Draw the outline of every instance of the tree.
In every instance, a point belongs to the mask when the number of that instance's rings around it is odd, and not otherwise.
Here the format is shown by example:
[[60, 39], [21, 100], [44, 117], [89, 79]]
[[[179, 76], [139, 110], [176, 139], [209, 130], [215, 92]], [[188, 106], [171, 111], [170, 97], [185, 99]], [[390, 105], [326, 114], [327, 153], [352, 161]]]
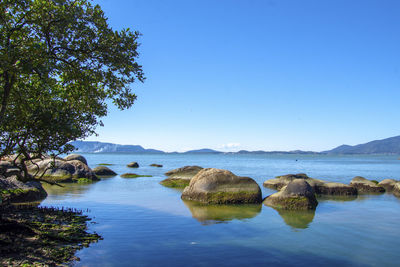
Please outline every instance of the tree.
[[145, 78], [141, 67], [137, 62], [139, 32], [127, 29], [113, 31], [100, 7], [84, 0], [3, 0], [0, 3], [0, 151], [0, 157], [17, 153], [23, 156], [21, 167], [25, 172], [25, 179], [29, 179], [24, 162], [37, 157], [41, 157], [46, 153], [64, 153], [74, 150], [67, 142], [94, 134], [97, 126], [102, 125], [100, 118], [107, 114], [107, 102], [110, 101], [120, 109], [125, 109], [132, 106], [136, 98], [130, 87], [133, 82], [138, 81], [143, 82]]

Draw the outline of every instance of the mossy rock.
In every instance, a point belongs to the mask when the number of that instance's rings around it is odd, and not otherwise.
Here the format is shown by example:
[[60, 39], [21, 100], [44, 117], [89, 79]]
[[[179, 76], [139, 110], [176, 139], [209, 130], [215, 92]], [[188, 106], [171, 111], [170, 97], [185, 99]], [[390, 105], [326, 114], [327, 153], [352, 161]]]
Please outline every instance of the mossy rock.
[[152, 177], [152, 175], [141, 175], [133, 173], [127, 173], [120, 175], [120, 177], [125, 178], [132, 178], [147, 177]]
[[151, 167], [156, 167], [160, 168], [164, 166], [160, 164], [150, 164]]
[[104, 166], [111, 166], [115, 164], [105, 163], [100, 163], [97, 165]]
[[269, 196], [264, 200], [264, 204], [278, 209], [297, 210], [310, 210], [315, 209], [318, 204], [316, 199], [314, 190], [305, 180], [301, 179], [296, 179], [291, 182], [279, 192]]
[[225, 170], [210, 168], [208, 169], [203, 169], [192, 178], [189, 184], [184, 190], [181, 197], [181, 199], [201, 202], [209, 204], [251, 204], [260, 203], [262, 199], [261, 196], [261, 190], [257, 183], [252, 179], [248, 177], [240, 177], [233, 174], [232, 172]]
[[167, 187], [178, 188], [183, 188], [189, 185], [190, 181], [191, 180], [185, 179], [178, 179], [172, 178], [168, 178], [166, 179], [161, 181], [160, 184]]
[[136, 162], [132, 162], [128, 164], [127, 167], [132, 168], [139, 168], [139, 164]]

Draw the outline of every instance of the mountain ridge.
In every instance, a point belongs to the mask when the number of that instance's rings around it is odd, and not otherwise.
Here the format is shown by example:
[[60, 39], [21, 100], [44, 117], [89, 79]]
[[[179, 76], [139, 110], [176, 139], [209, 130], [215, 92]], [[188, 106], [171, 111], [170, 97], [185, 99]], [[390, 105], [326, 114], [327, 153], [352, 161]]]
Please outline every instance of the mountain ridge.
[[242, 150], [235, 152], [223, 152], [207, 148], [191, 150], [184, 152], [166, 152], [155, 149], [146, 149], [139, 145], [123, 145], [104, 142], [92, 141], [74, 141], [70, 143], [77, 148], [77, 152], [90, 153], [154, 153], [161, 154], [166, 153], [173, 154], [180, 153], [189, 154], [202, 153], [217, 154], [221, 153], [234, 154], [311, 154], [366, 154], [400, 154], [400, 136], [395, 136], [385, 139], [375, 140], [365, 143], [352, 146], [350, 145], [341, 145], [330, 150], [318, 152], [297, 150], [289, 151], [265, 151], [261, 150], [255, 151]]

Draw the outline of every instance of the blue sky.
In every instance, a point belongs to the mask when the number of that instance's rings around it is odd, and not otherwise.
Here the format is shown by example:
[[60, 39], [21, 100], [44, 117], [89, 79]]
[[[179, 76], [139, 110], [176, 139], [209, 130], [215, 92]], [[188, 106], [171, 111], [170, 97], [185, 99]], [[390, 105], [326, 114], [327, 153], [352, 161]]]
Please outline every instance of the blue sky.
[[190, 0], [183, 1], [123, 0], [95, 0], [100, 4], [114, 29], [130, 28], [142, 32], [139, 61], [143, 66], [147, 79], [144, 84], [132, 84], [133, 90], [139, 97], [131, 110], [122, 111], [110, 106], [109, 115], [103, 119], [105, 126], [98, 128], [99, 136], [86, 139], [124, 144], [139, 144], [147, 148], [154, 148], [169, 151], [181, 151], [206, 147], [226, 151], [247, 150], [326, 150], [342, 144], [356, 144], [378, 139], [399, 135], [400, 100], [400, 1], [336, 0], [327, 1], [313, 0], [235, 0], [226, 1]]

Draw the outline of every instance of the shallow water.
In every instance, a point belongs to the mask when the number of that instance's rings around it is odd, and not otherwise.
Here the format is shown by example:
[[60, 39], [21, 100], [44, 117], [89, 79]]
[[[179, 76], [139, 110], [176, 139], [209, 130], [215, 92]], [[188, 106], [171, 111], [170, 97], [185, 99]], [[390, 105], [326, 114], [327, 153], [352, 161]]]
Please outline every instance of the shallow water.
[[[257, 264], [292, 265], [397, 266], [400, 249], [400, 200], [390, 194], [359, 196], [355, 198], [321, 198], [315, 212], [301, 212], [279, 211], [263, 205], [225, 206], [207, 206], [181, 200], [179, 190], [164, 187], [158, 183], [166, 177], [162, 173], [175, 168], [190, 165], [227, 169], [240, 176], [249, 176], [256, 180], [261, 187], [264, 181], [278, 175], [303, 172], [314, 178], [347, 183], [356, 175], [379, 181], [386, 178], [400, 179], [400, 160], [395, 156], [352, 156], [296, 155], [168, 154], [164, 155], [148, 154], [84, 154], [93, 169], [100, 163], [111, 163], [110, 168], [120, 174], [128, 172], [153, 175], [153, 177], [131, 178], [105, 178], [93, 184], [84, 185], [74, 184], [62, 188], [46, 185], [49, 196], [41, 205], [70, 207], [86, 210], [95, 223], [91, 223], [89, 227], [103, 236], [104, 240], [78, 252], [81, 261], [74, 263], [78, 266], [156, 266], [206, 266], [215, 265], [224, 266]], [[137, 169], [126, 168], [126, 164], [136, 160], [141, 166]], [[264, 198], [275, 191], [262, 187]], [[163, 164], [163, 168], [149, 167], [153, 163]]]

